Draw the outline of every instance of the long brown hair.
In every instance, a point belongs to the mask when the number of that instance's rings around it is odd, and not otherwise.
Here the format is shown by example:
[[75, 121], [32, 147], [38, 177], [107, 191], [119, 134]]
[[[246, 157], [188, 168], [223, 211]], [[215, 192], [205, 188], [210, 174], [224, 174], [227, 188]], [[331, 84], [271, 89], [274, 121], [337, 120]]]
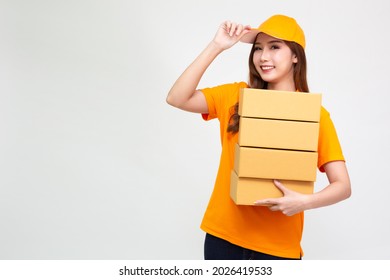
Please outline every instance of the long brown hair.
[[[284, 41], [286, 44], [297, 57], [298, 62], [294, 64], [293, 76], [296, 89], [300, 92], [309, 92], [309, 89], [307, 81], [307, 64], [305, 52], [302, 46], [294, 42], [288, 41]], [[253, 57], [255, 49], [255, 43], [254, 43], [251, 50], [249, 57], [249, 87], [259, 89], [268, 89], [268, 83], [262, 79], [255, 66], [253, 62]], [[231, 114], [228, 125], [227, 132], [231, 132], [233, 135], [239, 131], [239, 118], [238, 111], [239, 103], [237, 102], [230, 110]]]

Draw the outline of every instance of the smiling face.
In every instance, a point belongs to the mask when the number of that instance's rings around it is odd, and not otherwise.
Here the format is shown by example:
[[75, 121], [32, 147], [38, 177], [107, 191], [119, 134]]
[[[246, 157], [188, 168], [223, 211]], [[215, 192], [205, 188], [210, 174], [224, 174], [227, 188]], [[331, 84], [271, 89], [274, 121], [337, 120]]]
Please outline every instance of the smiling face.
[[284, 41], [263, 33], [260, 33], [257, 37], [254, 47], [253, 60], [253, 64], [263, 80], [268, 83], [268, 89], [275, 90], [295, 91], [296, 90], [294, 82], [294, 64], [298, 62], [298, 58], [291, 50]]

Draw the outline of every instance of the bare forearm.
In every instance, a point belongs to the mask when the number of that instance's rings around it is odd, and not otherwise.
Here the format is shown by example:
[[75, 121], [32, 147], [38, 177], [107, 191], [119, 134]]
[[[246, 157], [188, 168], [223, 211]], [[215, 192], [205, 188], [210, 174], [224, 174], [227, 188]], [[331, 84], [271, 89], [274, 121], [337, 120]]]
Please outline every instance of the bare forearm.
[[332, 183], [322, 190], [312, 195], [308, 196], [308, 199], [306, 203], [305, 210], [313, 209], [331, 205], [346, 199], [350, 197], [351, 193], [350, 186], [348, 182], [336, 182]]
[[334, 204], [345, 199], [349, 198], [351, 195], [351, 185], [350, 180], [346, 166], [343, 161], [337, 161], [328, 163], [324, 167], [330, 184], [321, 191], [309, 196], [307, 202], [306, 209], [312, 209]]
[[177, 80], [169, 92], [166, 99], [167, 103], [173, 106], [187, 111], [201, 113], [208, 113], [208, 105], [204, 95], [196, 90], [203, 75], [207, 69], [214, 60], [221, 52], [230, 48], [238, 42], [242, 36], [250, 31], [250, 26], [244, 26], [240, 24], [233, 23], [229, 21], [225, 21], [220, 25], [214, 38], [194, 61], [182, 74]]
[[195, 92], [200, 81], [204, 73], [210, 65], [214, 60], [223, 50], [219, 47], [212, 40], [209, 44], [202, 52], [194, 61], [182, 74], [177, 80], [169, 92], [167, 98], [167, 102], [171, 105], [179, 108], [190, 99]]

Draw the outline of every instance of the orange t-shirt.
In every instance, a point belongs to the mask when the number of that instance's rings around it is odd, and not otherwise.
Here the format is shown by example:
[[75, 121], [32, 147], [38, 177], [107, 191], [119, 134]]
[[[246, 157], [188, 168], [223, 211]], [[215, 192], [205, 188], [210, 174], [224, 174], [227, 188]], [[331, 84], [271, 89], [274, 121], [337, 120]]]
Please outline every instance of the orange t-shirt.
[[[238, 134], [233, 135], [226, 131], [231, 113], [231, 108], [238, 102], [240, 89], [249, 87], [244, 81], [239, 83], [227, 84], [211, 88], [201, 89], [207, 101], [209, 113], [201, 116], [206, 120], [218, 118], [220, 122], [220, 133], [222, 148], [219, 168], [212, 194], [201, 225], [201, 229], [210, 234], [228, 241], [239, 246], [264, 253], [287, 258], [298, 258], [303, 255], [300, 243], [302, 236], [304, 221], [304, 214], [300, 213], [289, 217], [278, 211], [274, 212], [265, 207], [236, 205], [230, 197], [230, 175], [234, 165], [234, 147], [238, 140]], [[344, 159], [336, 132], [329, 114], [323, 107], [321, 111], [318, 153], [318, 168], [323, 172], [322, 166], [327, 162]]]

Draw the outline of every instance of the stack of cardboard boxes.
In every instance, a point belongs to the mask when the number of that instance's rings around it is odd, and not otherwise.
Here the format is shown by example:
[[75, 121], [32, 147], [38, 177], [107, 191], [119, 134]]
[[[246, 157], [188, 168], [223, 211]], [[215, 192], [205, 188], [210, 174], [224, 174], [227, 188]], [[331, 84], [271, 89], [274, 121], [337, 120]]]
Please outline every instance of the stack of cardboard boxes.
[[235, 157], [234, 168], [231, 173], [231, 196], [235, 203], [241, 205], [252, 205], [258, 199], [279, 197], [284, 194], [274, 185], [273, 179], [279, 180], [289, 189], [302, 193], [312, 193], [317, 172], [317, 153], [319, 130], [319, 123], [321, 107], [321, 94], [277, 91], [253, 89], [242, 89], [240, 93], [239, 106], [240, 120], [238, 142], [235, 148]]

